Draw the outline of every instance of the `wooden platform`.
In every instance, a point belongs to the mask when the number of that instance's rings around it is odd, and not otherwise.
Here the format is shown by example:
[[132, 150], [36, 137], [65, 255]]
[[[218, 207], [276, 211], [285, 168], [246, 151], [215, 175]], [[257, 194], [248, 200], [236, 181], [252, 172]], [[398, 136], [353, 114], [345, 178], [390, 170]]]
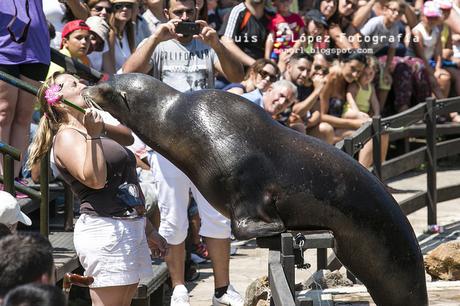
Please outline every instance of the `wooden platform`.
[[52, 232], [48, 237], [53, 247], [53, 255], [56, 267], [56, 282], [62, 279], [65, 273], [74, 271], [76, 269], [80, 266], [78, 258], [76, 254], [75, 249], [73, 243], [73, 232]]
[[[348, 305], [353, 306], [375, 306], [375, 304], [364, 286], [360, 285], [354, 285], [356, 286], [321, 290], [307, 290], [298, 292], [297, 295], [301, 306], [344, 306]], [[430, 306], [456, 306], [460, 305], [460, 281], [438, 281], [436, 282], [428, 282], [427, 285]]]

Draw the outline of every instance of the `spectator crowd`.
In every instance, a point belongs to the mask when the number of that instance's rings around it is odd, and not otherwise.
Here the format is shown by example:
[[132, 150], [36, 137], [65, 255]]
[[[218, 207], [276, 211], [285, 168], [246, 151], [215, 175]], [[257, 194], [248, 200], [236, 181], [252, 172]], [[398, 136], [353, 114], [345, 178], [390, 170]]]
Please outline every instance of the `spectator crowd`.
[[[1, 0], [0, 5], [0, 70], [40, 88], [38, 99], [0, 80], [0, 140], [17, 148], [27, 157], [27, 163], [15, 163], [14, 176], [21, 185], [38, 180], [38, 162], [50, 149], [53, 174], [70, 185], [80, 202], [80, 217], [75, 226], [75, 247], [85, 273], [96, 278], [90, 289], [93, 305], [130, 305], [139, 279], [151, 275], [149, 255], [165, 257], [173, 287], [171, 305], [190, 305], [186, 281], [192, 279], [190, 252], [195, 261], [211, 260], [213, 264], [215, 292], [212, 298], [213, 305], [243, 305], [243, 299], [229, 281], [229, 264], [231, 233], [229, 221], [212, 207], [185, 174], [158, 153], [153, 151], [126, 127], [108, 114], [96, 109], [80, 94], [89, 83], [50, 60], [50, 47], [102, 73], [105, 80], [114, 74], [134, 72], [148, 74], [182, 92], [213, 88], [239, 95], [256, 104], [280, 124], [333, 145], [354, 132], [374, 116], [388, 116], [404, 111], [429, 97], [446, 98], [460, 94], [460, 0], [195, 0]], [[0, 300], [6, 296], [4, 305], [13, 305], [18, 292], [61, 301], [59, 294], [47, 286], [17, 287], [40, 279], [45, 284], [52, 284], [48, 246], [38, 238], [19, 238], [14, 234], [18, 221], [30, 226], [31, 221], [14, 206], [15, 199], [6, 197], [0, 204], [0, 230], [10, 240], [0, 239]], [[12, 241], [30, 245], [40, 244], [45, 270], [35, 271], [34, 278], [15, 283], [5, 272], [15, 251]], [[359, 162], [366, 167], [372, 166], [372, 143], [367, 143], [359, 153]], [[84, 114], [58, 101], [64, 97], [86, 110]], [[386, 157], [389, 138], [385, 133], [382, 137], [382, 160]], [[452, 113], [439, 121], [460, 122], [460, 114]], [[29, 273], [30, 268], [18, 267], [16, 273]], [[26, 197], [18, 192], [17, 198]]]

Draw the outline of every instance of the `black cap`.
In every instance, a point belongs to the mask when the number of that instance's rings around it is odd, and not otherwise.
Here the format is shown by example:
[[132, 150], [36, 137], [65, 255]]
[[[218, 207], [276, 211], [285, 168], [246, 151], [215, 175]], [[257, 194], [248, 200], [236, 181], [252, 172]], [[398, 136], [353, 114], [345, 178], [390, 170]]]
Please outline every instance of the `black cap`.
[[315, 9], [311, 9], [305, 14], [305, 18], [312, 20], [325, 26], [326, 27], [328, 27], [328, 23], [326, 18], [319, 10]]

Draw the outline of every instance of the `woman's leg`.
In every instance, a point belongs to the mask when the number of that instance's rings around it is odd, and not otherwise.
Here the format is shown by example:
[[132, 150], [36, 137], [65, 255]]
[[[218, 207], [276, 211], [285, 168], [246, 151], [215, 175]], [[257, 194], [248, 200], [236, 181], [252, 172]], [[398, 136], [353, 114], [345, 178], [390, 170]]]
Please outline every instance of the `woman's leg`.
[[410, 66], [406, 63], [401, 62], [396, 65], [392, 76], [393, 78], [393, 90], [395, 95], [394, 104], [396, 112], [398, 113], [410, 108], [411, 103], [411, 99], [413, 91], [412, 80], [412, 71]]
[[[18, 90], [17, 88], [2, 81], [0, 81], [0, 140], [6, 143], [15, 146], [10, 143], [11, 135], [11, 128], [13, 120], [15, 113], [16, 106], [18, 98]], [[0, 168], [0, 173], [3, 173], [3, 167]]]
[[442, 94], [444, 98], [447, 98], [449, 95], [451, 84], [451, 76], [449, 72], [444, 69], [439, 69], [441, 70], [435, 71], [434, 75], [439, 86], [441, 90]]
[[[16, 107], [15, 107], [13, 120], [11, 124], [10, 139], [10, 145], [17, 148], [22, 152], [24, 156], [29, 144], [29, 139], [30, 127], [32, 120], [32, 116], [34, 108], [34, 103], [36, 100], [35, 96], [24, 91], [20, 90], [18, 95]], [[39, 82], [33, 80], [28, 78], [21, 75], [21, 80], [38, 87], [40, 86]], [[14, 172], [16, 178], [19, 174], [19, 172], [21, 167], [21, 163], [15, 163]]]
[[[360, 151], [358, 161], [359, 159], [360, 164], [367, 168], [371, 167], [373, 164], [373, 143], [371, 138], [364, 146]], [[381, 137], [381, 162], [385, 161], [388, 149], [389, 141], [389, 134], [382, 134]]]
[[92, 302], [92, 306], [130, 306], [133, 297], [136, 291], [137, 283], [129, 285], [121, 286], [116, 286], [110, 287], [94, 288], [90, 289], [90, 294]]

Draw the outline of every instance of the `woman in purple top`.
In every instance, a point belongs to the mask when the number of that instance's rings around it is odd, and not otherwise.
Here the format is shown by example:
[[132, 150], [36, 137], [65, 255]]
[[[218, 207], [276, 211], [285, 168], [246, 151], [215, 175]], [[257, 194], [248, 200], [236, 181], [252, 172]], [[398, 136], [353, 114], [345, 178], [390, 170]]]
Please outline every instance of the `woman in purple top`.
[[[1, 0], [0, 5], [0, 70], [30, 83], [38, 87], [40, 81], [45, 79], [50, 61], [50, 44], [47, 24], [42, 7], [42, 0]], [[28, 144], [30, 126], [35, 98], [30, 94], [20, 90], [0, 80], [0, 140], [17, 148], [24, 153]], [[15, 177], [19, 174], [20, 166], [18, 162], [15, 166]]]

